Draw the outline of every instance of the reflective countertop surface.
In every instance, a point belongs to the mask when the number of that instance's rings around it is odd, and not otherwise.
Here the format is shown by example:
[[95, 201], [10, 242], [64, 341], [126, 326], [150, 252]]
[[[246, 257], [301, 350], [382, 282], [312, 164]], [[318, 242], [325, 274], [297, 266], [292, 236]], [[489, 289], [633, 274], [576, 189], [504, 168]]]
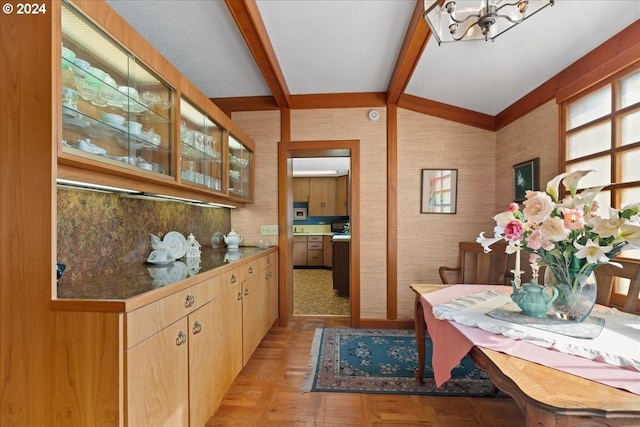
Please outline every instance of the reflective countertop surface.
[[[209, 247], [202, 247], [200, 262], [184, 258], [166, 266], [156, 266], [143, 261], [139, 263], [123, 265], [121, 269], [102, 276], [76, 282], [65, 280], [64, 275], [58, 282], [57, 299], [112, 300], [124, 300], [158, 288], [172, 284], [193, 276], [207, 272], [226, 265], [241, 261], [245, 258], [258, 254], [265, 251], [256, 247], [241, 247], [236, 251], [228, 251], [224, 249], [213, 249]], [[73, 268], [72, 264], [66, 268]]]

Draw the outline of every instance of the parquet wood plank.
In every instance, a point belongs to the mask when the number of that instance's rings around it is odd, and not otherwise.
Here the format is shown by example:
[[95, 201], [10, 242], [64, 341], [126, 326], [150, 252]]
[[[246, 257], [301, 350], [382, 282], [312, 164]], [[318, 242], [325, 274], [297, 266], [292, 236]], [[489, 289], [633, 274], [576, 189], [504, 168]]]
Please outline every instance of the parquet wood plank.
[[381, 426], [468, 427], [520, 427], [525, 424], [523, 414], [511, 398], [483, 398], [341, 393], [302, 393], [301, 387], [306, 372], [315, 329], [323, 327], [349, 327], [349, 318], [333, 317], [320, 318], [310, 317], [292, 318], [288, 326], [272, 328], [228, 391], [216, 412], [205, 427], [247, 426], [256, 427], [346, 427]]

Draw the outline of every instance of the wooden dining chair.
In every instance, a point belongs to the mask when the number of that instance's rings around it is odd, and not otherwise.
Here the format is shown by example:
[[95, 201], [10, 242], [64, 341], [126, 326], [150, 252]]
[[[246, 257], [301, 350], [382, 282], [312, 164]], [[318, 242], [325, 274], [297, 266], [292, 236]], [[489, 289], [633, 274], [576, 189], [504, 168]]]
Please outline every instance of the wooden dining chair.
[[[595, 272], [598, 293], [596, 301], [599, 304], [614, 307], [629, 313], [640, 313], [640, 304], [639, 300], [640, 290], [640, 262], [629, 260], [617, 260], [613, 260], [623, 265], [621, 268], [611, 265], [605, 265], [596, 269]], [[626, 294], [619, 291], [625, 287], [627, 288]]]
[[439, 267], [439, 274], [443, 284], [510, 284], [510, 279], [513, 275], [508, 271], [509, 257], [505, 252], [506, 242], [498, 242], [492, 245], [492, 251], [488, 253], [484, 253], [484, 249], [478, 242], [459, 242], [459, 259], [457, 267], [451, 267], [443, 266]]

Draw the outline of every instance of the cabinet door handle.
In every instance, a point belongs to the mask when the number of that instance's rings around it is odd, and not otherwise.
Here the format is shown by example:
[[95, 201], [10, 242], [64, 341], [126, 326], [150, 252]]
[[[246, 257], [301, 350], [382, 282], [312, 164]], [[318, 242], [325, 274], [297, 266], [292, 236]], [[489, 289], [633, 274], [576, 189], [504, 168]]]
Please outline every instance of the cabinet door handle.
[[176, 339], [176, 345], [179, 346], [185, 344], [186, 342], [187, 337], [186, 336], [182, 331], [180, 331]]
[[271, 259], [272, 258], [268, 257], [266, 262], [268, 263], [266, 264], [270, 264], [271, 263]]
[[248, 273], [251, 274], [253, 274], [253, 268], [250, 266], [248, 269]]
[[192, 331], [194, 335], [200, 333], [201, 331], [201, 324], [197, 321], [195, 321], [193, 326]]
[[185, 299], [185, 307], [187, 308], [192, 307], [195, 301], [195, 297], [192, 295], [187, 295]]
[[249, 289], [247, 288], [245, 288], [244, 292], [244, 296], [248, 296], [249, 294]]
[[240, 290], [237, 295], [237, 300], [241, 300], [243, 297], [242, 291]]
[[237, 282], [237, 278], [235, 274], [232, 274], [230, 281], [231, 284], [235, 284]]

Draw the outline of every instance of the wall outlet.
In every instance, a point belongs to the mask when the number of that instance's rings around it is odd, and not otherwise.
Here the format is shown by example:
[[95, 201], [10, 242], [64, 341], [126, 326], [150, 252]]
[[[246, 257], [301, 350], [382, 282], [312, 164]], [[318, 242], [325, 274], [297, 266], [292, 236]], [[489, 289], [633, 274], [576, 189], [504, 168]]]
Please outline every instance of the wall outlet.
[[276, 225], [262, 225], [261, 228], [261, 235], [278, 235], [278, 226]]

